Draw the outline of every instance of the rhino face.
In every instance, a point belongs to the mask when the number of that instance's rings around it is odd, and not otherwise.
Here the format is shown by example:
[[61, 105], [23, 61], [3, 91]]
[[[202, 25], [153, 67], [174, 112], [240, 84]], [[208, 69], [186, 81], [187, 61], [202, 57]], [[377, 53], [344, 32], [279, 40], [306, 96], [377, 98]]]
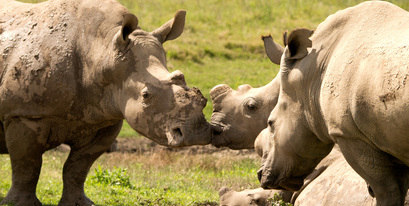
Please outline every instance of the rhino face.
[[[268, 129], [262, 131], [259, 138], [269, 141], [268, 149], [264, 148], [258, 150], [259, 155], [262, 155], [262, 164], [258, 174], [259, 179], [263, 188], [276, 189], [285, 189], [291, 191], [296, 191], [300, 189], [303, 184], [304, 178], [311, 172], [321, 159], [317, 160], [318, 159], [313, 153], [316, 148], [313, 145], [317, 139], [314, 136], [303, 124], [303, 120], [293, 119], [286, 119], [290, 116], [282, 116], [291, 114], [299, 117], [303, 114], [297, 113], [296, 105], [293, 105], [288, 102], [283, 104], [282, 98], [280, 94], [279, 102], [272, 112], [268, 120]], [[301, 158], [307, 156], [311, 154], [312, 159], [307, 159]]]
[[[176, 71], [169, 73], [166, 66], [166, 55], [162, 45], [164, 41], [176, 38], [182, 33], [184, 21], [184, 12], [178, 12], [174, 18], [160, 28], [150, 33], [144, 31], [135, 25], [127, 29], [123, 29], [116, 36], [117, 40], [113, 40], [117, 51], [115, 58], [115, 75], [124, 79], [120, 84], [120, 91], [115, 98], [124, 117], [133, 129], [162, 145], [177, 147], [208, 144], [211, 138], [211, 131], [210, 124], [206, 121], [202, 111], [205, 106], [207, 101], [198, 89], [194, 88], [189, 88], [186, 84], [184, 76], [180, 71]], [[124, 38], [124, 32], [129, 32]]]
[[[217, 147], [227, 146], [231, 149], [250, 149], [254, 147], [254, 142], [258, 134], [266, 125], [266, 119], [277, 102], [280, 85], [280, 78], [274, 78], [270, 83], [262, 87], [257, 88], [253, 88], [249, 85], [240, 85], [236, 91], [225, 85], [219, 85], [214, 87], [210, 93], [214, 109], [211, 120], [213, 128], [213, 133], [212, 144]], [[263, 36], [262, 38], [265, 47], [266, 53], [271, 61], [275, 64], [279, 64], [284, 48], [273, 40], [271, 36]]]
[[[253, 88], [249, 85], [242, 85], [236, 90], [231, 89], [228, 85], [219, 85], [213, 88], [210, 93], [213, 104], [213, 111], [211, 121], [213, 128], [212, 144], [217, 147], [221, 147], [225, 146], [231, 149], [250, 149], [254, 147], [254, 141], [260, 131], [266, 127], [266, 120], [269, 113], [275, 105], [277, 100], [278, 94], [271, 94], [271, 92], [275, 92], [270, 84], [259, 88]], [[278, 93], [278, 84], [276, 90]]]
[[[264, 157], [263, 164], [258, 173], [259, 179], [263, 188], [283, 188], [292, 191], [299, 190], [303, 184], [303, 180], [326, 155], [331, 151], [333, 144], [321, 141], [312, 130], [310, 126], [310, 121], [311, 111], [305, 110], [305, 104], [312, 103], [308, 96], [301, 93], [306, 77], [305, 68], [311, 67], [311, 56], [307, 56], [306, 49], [304, 54], [300, 54], [300, 51], [291, 51], [295, 46], [290, 41], [285, 50], [280, 70], [281, 87], [278, 101], [276, 106], [268, 119], [268, 132], [263, 132], [269, 139], [271, 145], [267, 157]], [[301, 41], [294, 39], [291, 33], [288, 41], [295, 40], [297, 45], [302, 45]], [[308, 31], [299, 31], [302, 33], [308, 33], [307, 39], [312, 34]]]

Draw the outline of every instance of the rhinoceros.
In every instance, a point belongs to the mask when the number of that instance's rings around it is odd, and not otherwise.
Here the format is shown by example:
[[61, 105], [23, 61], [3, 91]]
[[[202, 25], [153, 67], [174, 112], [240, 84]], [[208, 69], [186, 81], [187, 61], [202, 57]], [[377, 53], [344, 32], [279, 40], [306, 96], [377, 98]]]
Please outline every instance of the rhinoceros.
[[[371, 206], [376, 204], [376, 200], [368, 194], [365, 182], [348, 164], [337, 147], [335, 147], [328, 156], [323, 159], [307, 177], [302, 188], [293, 193], [286, 190], [262, 190], [261, 188], [253, 189], [248, 189], [238, 192], [228, 188], [223, 188], [219, 190], [220, 202], [221, 205], [234, 205], [239, 203], [244, 205], [250, 202], [254, 205], [265, 205], [270, 204], [266, 199], [273, 198], [276, 193], [286, 202], [296, 205], [320, 205], [324, 206], [329, 205], [364, 205]], [[267, 95], [263, 95], [263, 92], [251, 92], [265, 89], [270, 90], [275, 90], [276, 99], [278, 98], [279, 80], [275, 79], [272, 82], [276, 82], [275, 86], [271, 83], [263, 87], [250, 89], [245, 92], [232, 91], [229, 87], [227, 92], [223, 93], [219, 96], [212, 96], [212, 100], [217, 99], [212, 104], [218, 108], [217, 116], [227, 116], [230, 118], [218, 118], [212, 119], [214, 125], [230, 125], [241, 124], [230, 128], [238, 128], [243, 127], [239, 135], [229, 130], [223, 131], [225, 137], [231, 141], [225, 146], [229, 147], [232, 143], [235, 149], [243, 149], [254, 148], [248, 144], [253, 143], [255, 150], [264, 161], [267, 156], [271, 146], [269, 140], [268, 129], [260, 130], [259, 127], [266, 127], [269, 114], [276, 104], [273, 100], [256, 108], [260, 111], [246, 118], [240, 109], [230, 109], [242, 105], [242, 101], [227, 101], [224, 99], [232, 99], [236, 96], [242, 96], [246, 95], [246, 98], [258, 99], [260, 103], [264, 101], [273, 97]], [[283, 52], [284, 48], [274, 42], [271, 36], [263, 36], [264, 45], [268, 56], [273, 63], [278, 64]], [[213, 88], [210, 94], [218, 94], [218, 90], [227, 86], [223, 85], [219, 85]], [[253, 123], [261, 120], [260, 118], [265, 120], [259, 126]], [[239, 144], [242, 142], [249, 142], [246, 144]], [[284, 32], [284, 41], [287, 36]], [[235, 122], [236, 119], [241, 119], [241, 121]], [[265, 94], [271, 94], [264, 90]], [[217, 133], [218, 137], [222, 135]]]
[[306, 29], [296, 29], [290, 33], [280, 66], [280, 92], [277, 104], [268, 121], [271, 144], [271, 148], [264, 165], [259, 172], [260, 181], [263, 188], [283, 188], [294, 191], [301, 188], [304, 179], [332, 149], [334, 144], [338, 144], [343, 155], [352, 168], [369, 183], [369, 192], [376, 197], [377, 205], [403, 205], [409, 182], [409, 105], [409, 89], [405, 87], [409, 74], [409, 13], [391, 3], [378, 1], [369, 1], [338, 12], [330, 16], [313, 31]]
[[181, 35], [184, 28], [186, 11], [181, 10], [170, 20], [152, 32], [146, 32], [139, 27], [138, 19], [123, 6], [114, 0], [54, 0], [36, 4], [28, 4], [10, 0], [0, 0], [0, 124], [0, 153], [10, 153], [12, 169], [12, 186], [1, 204], [13, 203], [17, 205], [41, 205], [35, 193], [44, 151], [65, 143], [72, 148], [63, 170], [63, 192], [59, 205], [92, 205], [93, 203], [84, 193], [84, 181], [93, 162], [110, 147], [120, 130], [124, 119], [138, 132], [162, 145], [177, 147], [208, 144], [211, 138], [211, 126], [205, 119], [202, 111], [207, 101], [198, 89], [187, 87], [183, 73], [179, 71], [169, 72], [166, 65], [166, 54], [162, 45], [166, 41], [175, 39]]

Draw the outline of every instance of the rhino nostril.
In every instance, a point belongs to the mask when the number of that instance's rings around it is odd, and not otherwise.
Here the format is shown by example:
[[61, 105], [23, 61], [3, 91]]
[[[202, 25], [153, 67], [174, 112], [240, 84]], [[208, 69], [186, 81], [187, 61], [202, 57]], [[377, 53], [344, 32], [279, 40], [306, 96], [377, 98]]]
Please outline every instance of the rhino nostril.
[[173, 134], [179, 136], [180, 137], [184, 136], [182, 134], [182, 132], [180, 128], [176, 128], [172, 130], [172, 132]]
[[220, 131], [213, 130], [213, 135], [219, 135], [223, 132]]
[[268, 120], [268, 126], [271, 127], [273, 126], [273, 121], [272, 120]]

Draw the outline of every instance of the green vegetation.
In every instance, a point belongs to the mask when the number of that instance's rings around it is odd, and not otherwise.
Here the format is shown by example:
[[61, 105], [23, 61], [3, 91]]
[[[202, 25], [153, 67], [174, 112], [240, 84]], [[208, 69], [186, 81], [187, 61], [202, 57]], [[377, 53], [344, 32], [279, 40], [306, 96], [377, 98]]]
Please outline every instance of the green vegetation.
[[270, 205], [275, 206], [292, 206], [292, 204], [290, 203], [288, 203], [282, 200], [282, 198], [276, 193], [275, 193], [273, 198], [269, 199], [269, 200], [272, 204]]
[[[260, 36], [271, 34], [277, 42], [282, 42], [282, 32], [299, 27], [314, 28], [329, 15], [341, 9], [358, 4], [363, 0], [244, 0], [221, 1], [215, 0], [199, 1], [173, 0], [118, 0], [139, 18], [140, 25], [144, 30], [152, 31], [170, 19], [178, 9], [186, 9], [187, 15], [185, 31], [179, 39], [164, 43], [167, 53], [169, 71], [180, 70], [185, 74], [188, 85], [198, 87], [209, 101], [204, 111], [206, 118], [210, 118], [212, 107], [208, 93], [215, 85], [224, 83], [235, 89], [242, 84], [249, 84], [255, 87], [265, 85], [274, 78], [280, 67], [271, 63], [265, 54]], [[215, 156], [210, 154], [192, 155], [164, 151], [150, 155], [122, 153], [105, 154], [96, 162], [91, 170], [85, 186], [87, 195], [98, 205], [218, 205], [218, 190], [223, 186], [231, 187], [236, 190], [258, 187], [256, 172], [259, 166], [259, 160], [254, 158], [228, 155]], [[43, 167], [37, 190], [37, 195], [44, 205], [56, 205], [61, 196], [62, 188], [62, 179], [61, 174], [63, 163], [69, 154], [56, 151], [49, 151], [44, 156]], [[9, 155], [0, 155], [0, 200], [5, 196], [11, 184], [11, 168]], [[126, 123], [120, 137], [138, 136]], [[409, 2], [405, 0], [391, 0], [396, 4], [409, 11]], [[24, 2], [39, 2], [34, 0]]]
[[[99, 158], [91, 169], [85, 185], [86, 193], [98, 205], [156, 205], [218, 205], [218, 190], [223, 186], [233, 187], [237, 190], [253, 187], [257, 187], [258, 182], [255, 174], [258, 168], [259, 160], [254, 158], [240, 157], [229, 155], [221, 159], [210, 154], [193, 155], [178, 153], [163, 150], [150, 155], [145, 154], [113, 153], [106, 154]], [[38, 198], [46, 205], [56, 205], [61, 197], [62, 187], [62, 179], [61, 170], [68, 153], [53, 150], [48, 152], [44, 155], [42, 172], [37, 189]], [[1, 155], [0, 160], [0, 200], [6, 195], [11, 183], [11, 168], [8, 155]]]

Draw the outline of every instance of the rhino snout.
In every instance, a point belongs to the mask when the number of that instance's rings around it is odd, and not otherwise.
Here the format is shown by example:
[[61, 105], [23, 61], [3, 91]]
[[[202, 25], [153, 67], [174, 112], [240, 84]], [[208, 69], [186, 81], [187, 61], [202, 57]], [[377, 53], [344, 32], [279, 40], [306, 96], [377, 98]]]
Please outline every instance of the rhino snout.
[[216, 147], [218, 148], [226, 146], [230, 146], [229, 145], [224, 132], [228, 129], [228, 126], [217, 123], [212, 121], [210, 124], [211, 124], [212, 135], [211, 144]]
[[278, 185], [275, 182], [276, 178], [262, 168], [257, 172], [257, 176], [259, 181], [261, 185], [260, 186], [264, 189], [277, 189]]
[[297, 191], [303, 186], [304, 182], [304, 177], [285, 177], [284, 178], [283, 173], [279, 173], [273, 172], [269, 169], [261, 168], [257, 173], [258, 178], [261, 185], [260, 186], [264, 189], [278, 189], [282, 190], [283, 189], [291, 191]]
[[210, 143], [212, 134], [211, 131], [211, 125], [205, 120], [204, 116], [198, 116], [189, 119], [183, 123], [175, 125], [168, 130], [167, 134], [168, 142], [168, 146], [175, 147], [181, 147], [195, 145], [206, 145]]

